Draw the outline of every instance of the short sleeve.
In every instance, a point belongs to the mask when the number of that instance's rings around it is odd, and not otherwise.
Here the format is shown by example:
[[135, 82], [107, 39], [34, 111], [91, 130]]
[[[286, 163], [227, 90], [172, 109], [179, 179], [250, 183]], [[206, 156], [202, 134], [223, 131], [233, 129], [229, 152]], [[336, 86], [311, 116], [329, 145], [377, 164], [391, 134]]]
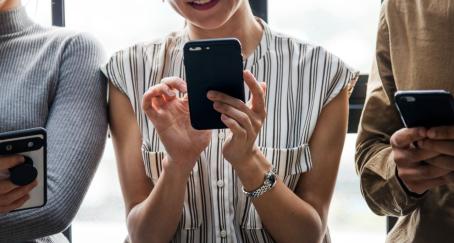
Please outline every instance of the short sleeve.
[[326, 57], [327, 63], [329, 63], [328, 67], [325, 67], [326, 71], [325, 87], [323, 96], [324, 98], [323, 103], [323, 107], [325, 106], [332, 100], [341, 92], [346, 88], [348, 89], [348, 94], [351, 95], [354, 87], [359, 76], [359, 72], [356, 71], [349, 66], [336, 56], [326, 51]]
[[128, 71], [126, 70], [131, 70], [130, 58], [133, 53], [129, 50], [123, 50], [116, 53], [112, 56], [106, 64], [101, 67], [102, 72], [113, 85], [117, 88], [124, 94], [128, 96], [127, 82], [128, 78]]

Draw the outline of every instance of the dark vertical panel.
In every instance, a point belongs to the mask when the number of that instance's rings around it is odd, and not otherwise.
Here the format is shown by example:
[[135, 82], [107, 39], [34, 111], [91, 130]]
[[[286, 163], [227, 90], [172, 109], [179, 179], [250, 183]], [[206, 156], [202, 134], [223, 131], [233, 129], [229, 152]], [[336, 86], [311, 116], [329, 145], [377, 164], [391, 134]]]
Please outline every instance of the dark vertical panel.
[[64, 0], [52, 0], [52, 24], [55, 26], [65, 27], [65, 15]]
[[265, 21], [268, 22], [268, 0], [249, 0], [252, 10], [255, 16], [257, 16], [261, 18]]

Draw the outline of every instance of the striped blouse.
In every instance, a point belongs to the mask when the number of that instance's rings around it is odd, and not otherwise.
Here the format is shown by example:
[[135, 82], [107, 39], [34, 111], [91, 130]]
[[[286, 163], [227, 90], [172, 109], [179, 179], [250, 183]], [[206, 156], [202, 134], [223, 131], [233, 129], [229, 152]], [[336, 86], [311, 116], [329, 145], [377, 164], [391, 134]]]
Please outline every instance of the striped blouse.
[[[308, 144], [322, 109], [329, 102], [347, 86], [352, 87], [357, 75], [339, 59], [318, 46], [314, 46], [272, 31], [264, 22], [260, 20], [264, 28], [262, 40], [252, 55], [244, 60], [244, 68], [251, 71], [257, 79], [267, 82], [266, 105], [268, 115], [256, 142], [259, 148], [276, 170], [278, 175], [289, 188], [294, 191], [300, 177], [314, 166], [311, 159], [310, 149]], [[217, 130], [212, 132], [212, 140], [195, 165], [188, 181], [182, 217], [172, 242], [239, 242], [274, 242], [271, 235], [264, 229], [259, 215], [250, 200], [241, 191], [242, 184], [232, 167], [222, 156], [222, 146], [229, 132], [228, 130]], [[144, 93], [152, 86], [158, 84], [164, 77], [175, 76], [185, 79], [185, 71], [183, 61], [183, 46], [189, 39], [187, 30], [170, 34], [165, 38], [145, 44], [139, 44], [115, 54], [102, 69], [105, 74], [118, 89], [128, 97], [136, 116], [143, 140], [142, 153], [147, 175], [155, 184], [162, 171], [162, 161], [165, 155], [165, 151], [153, 126], [141, 109], [141, 103]], [[251, 95], [246, 87], [246, 99]]]

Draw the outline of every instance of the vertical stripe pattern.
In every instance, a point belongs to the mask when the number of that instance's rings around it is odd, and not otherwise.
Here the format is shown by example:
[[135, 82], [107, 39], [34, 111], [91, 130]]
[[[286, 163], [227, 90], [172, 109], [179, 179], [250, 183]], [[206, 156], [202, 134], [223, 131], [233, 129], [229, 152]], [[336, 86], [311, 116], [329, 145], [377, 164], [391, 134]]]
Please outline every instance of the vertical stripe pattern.
[[[255, 52], [244, 61], [244, 68], [250, 70], [258, 80], [267, 82], [266, 104], [268, 116], [258, 137], [257, 144], [267, 159], [276, 169], [279, 176], [290, 189], [294, 191], [300, 177], [313, 167], [308, 143], [322, 108], [344, 88], [354, 80], [357, 74], [352, 72], [343, 62], [320, 47], [311, 45], [272, 31], [262, 20], [264, 31], [262, 39]], [[229, 134], [229, 130], [218, 130], [213, 132], [211, 143], [203, 153], [193, 170], [187, 184], [183, 215], [172, 242], [218, 242], [222, 243], [239, 242], [274, 242], [270, 234], [264, 229], [259, 215], [251, 202], [241, 191], [241, 183], [231, 166], [222, 156], [222, 146]], [[183, 46], [188, 39], [187, 30], [171, 34], [163, 39], [146, 44], [140, 44], [119, 52], [113, 56], [103, 70], [112, 83], [128, 96], [137, 118], [143, 137], [143, 157], [147, 175], [156, 183], [162, 170], [162, 161], [165, 151], [151, 123], [140, 109], [140, 103], [145, 92], [152, 86], [159, 83], [164, 77], [175, 76], [185, 78], [183, 59]], [[246, 87], [246, 98], [250, 98], [250, 92]]]

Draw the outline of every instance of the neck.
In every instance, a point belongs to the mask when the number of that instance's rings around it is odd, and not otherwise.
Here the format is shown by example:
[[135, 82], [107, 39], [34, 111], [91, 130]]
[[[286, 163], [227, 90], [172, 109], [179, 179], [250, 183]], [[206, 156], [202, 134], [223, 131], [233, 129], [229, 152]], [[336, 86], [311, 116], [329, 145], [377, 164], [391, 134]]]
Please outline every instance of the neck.
[[191, 24], [188, 25], [189, 31], [189, 35], [191, 39], [199, 39], [218, 38], [233, 37], [239, 39], [242, 45], [243, 52], [243, 56], [246, 57], [253, 53], [254, 49], [259, 45], [262, 35], [263, 29], [260, 23], [255, 19], [249, 6], [244, 0], [245, 6], [240, 6], [233, 16], [223, 25], [218, 28], [209, 30], [203, 29]]
[[9, 11], [11, 10], [19, 7], [21, 2], [19, 1], [21, 0], [7, 0], [2, 3], [0, 1], [0, 12], [4, 12]]

